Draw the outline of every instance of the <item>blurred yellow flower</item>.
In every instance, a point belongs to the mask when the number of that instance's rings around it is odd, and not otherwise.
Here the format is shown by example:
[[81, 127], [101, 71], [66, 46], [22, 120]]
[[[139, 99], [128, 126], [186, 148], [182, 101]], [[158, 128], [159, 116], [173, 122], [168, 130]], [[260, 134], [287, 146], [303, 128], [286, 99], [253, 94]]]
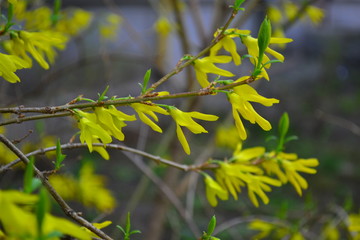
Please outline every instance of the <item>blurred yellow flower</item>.
[[116, 205], [116, 201], [112, 194], [109, 190], [105, 188], [105, 180], [104, 176], [94, 174], [94, 166], [88, 162], [82, 166], [80, 172], [78, 185], [79, 187], [78, 191], [79, 197], [84, 205], [89, 207], [93, 206], [97, 208], [99, 211], [104, 212], [112, 211]]
[[17, 70], [30, 67], [29, 63], [22, 59], [17, 56], [0, 53], [0, 76], [4, 78], [7, 82], [13, 83], [20, 82], [20, 79], [15, 73]]
[[234, 150], [241, 140], [237, 131], [237, 128], [233, 125], [229, 126], [221, 125], [216, 129], [216, 137], [215, 135], [216, 145], [219, 147], [223, 147], [231, 149]]
[[260, 231], [258, 234], [252, 237], [253, 240], [268, 239], [283, 239], [285, 238], [291, 240], [303, 240], [305, 239], [299, 231], [295, 231], [292, 227], [285, 224], [281, 222], [275, 222], [273, 223], [264, 221], [259, 219], [255, 219], [249, 224], [248, 225], [249, 229]]
[[102, 212], [108, 212], [113, 210], [116, 204], [116, 201], [111, 191], [105, 188], [105, 177], [94, 173], [94, 166], [90, 162], [86, 162], [81, 168], [79, 175], [79, 179], [75, 179], [72, 175], [52, 175], [48, 178], [50, 182], [56, 190], [64, 199], [69, 200], [75, 200], [80, 202], [87, 207], [94, 207]]
[[265, 106], [271, 106], [275, 103], [279, 103], [279, 100], [272, 98], [266, 98], [258, 94], [257, 91], [247, 84], [243, 84], [234, 88], [234, 92], [229, 93], [228, 96], [229, 101], [232, 105], [232, 111], [236, 126], [238, 130], [239, 135], [242, 140], [244, 140], [247, 138], [247, 134], [243, 124], [240, 118], [240, 115], [245, 119], [253, 123], [257, 123], [263, 130], [267, 131], [271, 129], [271, 124], [267, 120], [262, 117], [255, 111], [250, 102], [256, 102], [261, 104]]
[[[38, 201], [38, 195], [26, 194], [19, 191], [12, 190], [4, 191], [0, 191], [0, 204], [1, 208], [0, 221], [3, 228], [6, 234], [6, 238], [13, 239], [38, 239], [37, 224], [37, 217], [34, 210], [35, 209], [35, 205]], [[44, 235], [46, 235], [54, 232], [54, 231], [69, 235], [82, 240], [88, 240], [92, 239], [90, 234], [83, 230], [77, 225], [66, 219], [53, 216], [46, 212], [43, 223], [42, 230]], [[53, 240], [59, 240], [59, 237], [54, 237]]]
[[71, 36], [76, 36], [89, 26], [93, 17], [93, 15], [91, 12], [76, 8], [77, 9], [71, 9], [62, 11], [61, 13], [61, 17], [57, 24], [53, 27], [55, 31], [70, 35]]
[[5, 41], [4, 46], [7, 51], [11, 54], [16, 55], [26, 61], [31, 68], [32, 63], [32, 59], [28, 57], [27, 52], [39, 63], [39, 65], [45, 69], [49, 69], [49, 65], [46, 59], [51, 63], [54, 63], [57, 54], [55, 49], [63, 50], [68, 40], [66, 36], [60, 33], [56, 32], [45, 31], [39, 32], [35, 32], [19, 31], [18, 36], [13, 35], [12, 40]]
[[[149, 126], [155, 131], [162, 133], [162, 129], [155, 123], [154, 124], [153, 119], [154, 121], [158, 122], [158, 118], [155, 112], [165, 115], [169, 115], [169, 113], [165, 110], [159, 106], [155, 105], [150, 102], [146, 102], [144, 103], [133, 103], [129, 105], [137, 112], [137, 113], [142, 122], [143, 122]], [[153, 120], [152, 120], [147, 116], [150, 116]]]
[[209, 56], [200, 59], [196, 59], [194, 62], [194, 67], [197, 80], [201, 86], [202, 87], [204, 88], [209, 86], [210, 84], [208, 80], [207, 72], [208, 73], [210, 73], [218, 75], [227, 77], [231, 77], [235, 75], [228, 71], [227, 70], [221, 69], [215, 66], [214, 63], [227, 63], [231, 61], [233, 57], [227, 56]]
[[215, 207], [218, 203], [217, 197], [221, 199], [222, 200], [227, 200], [228, 198], [228, 192], [221, 187], [217, 182], [210, 177], [211, 176], [206, 175], [204, 179], [206, 189], [205, 190], [207, 199], [211, 206]]
[[164, 38], [168, 36], [172, 30], [173, 28], [171, 24], [168, 20], [167, 18], [162, 16], [163, 17], [159, 17], [155, 23], [154, 26], [155, 31], [161, 36], [159, 37], [164, 37]]
[[313, 6], [309, 5], [306, 9], [306, 14], [310, 20], [314, 25], [319, 25], [322, 21], [325, 15], [325, 13], [323, 9]]
[[268, 6], [267, 11], [267, 15], [269, 19], [272, 22], [270, 23], [279, 24], [281, 22], [282, 18], [283, 18], [282, 13], [277, 7], [273, 6]]
[[191, 112], [184, 112], [174, 107], [170, 107], [169, 112], [176, 124], [176, 128], [177, 136], [185, 152], [189, 155], [190, 153], [190, 149], [189, 145], [181, 128], [181, 127], [185, 127], [187, 128], [192, 132], [196, 134], [204, 133], [208, 132], [199, 124], [194, 121], [193, 118], [195, 118], [208, 121], [215, 121], [219, 118], [218, 117], [214, 115], [200, 113], [195, 111]]
[[[226, 35], [210, 49], [210, 56], [215, 56], [220, 49], [223, 48], [228, 52], [231, 54], [233, 60], [235, 65], [240, 65], [241, 63], [241, 59], [239, 53], [238, 55], [236, 44], [233, 38], [238, 37], [239, 37], [240, 34], [245, 35], [251, 34], [249, 30], [242, 30], [231, 28], [232, 29], [227, 29], [224, 34]], [[217, 37], [220, 32], [219, 33], [219, 30], [215, 32], [214, 37]]]
[[123, 21], [122, 17], [120, 15], [112, 13], [111, 13], [107, 15], [104, 22], [103, 21], [99, 27], [100, 34], [102, 38], [113, 41], [116, 41], [120, 27], [120, 26]]

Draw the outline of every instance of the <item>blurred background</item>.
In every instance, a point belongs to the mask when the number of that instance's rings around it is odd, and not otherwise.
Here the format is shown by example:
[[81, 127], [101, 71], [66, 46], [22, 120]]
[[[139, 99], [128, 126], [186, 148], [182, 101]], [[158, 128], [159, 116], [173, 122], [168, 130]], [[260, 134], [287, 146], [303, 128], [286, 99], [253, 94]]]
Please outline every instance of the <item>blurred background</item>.
[[[144, 232], [133, 239], [193, 239], [187, 223], [159, 189], [159, 185], [143, 175], [144, 169], [150, 169], [173, 190], [186, 208], [191, 219], [202, 229], [206, 229], [207, 223], [214, 213], [218, 219], [220, 239], [247, 239], [254, 234], [245, 226], [254, 218], [282, 218], [297, 226], [303, 226], [311, 240], [317, 230], [314, 223], [322, 223], [331, 218], [338, 219], [342, 216], [338, 209], [359, 214], [360, 190], [360, 40], [360, 2], [355, 0], [281, 1], [245, 0], [245, 12], [240, 12], [230, 27], [251, 30], [253, 36], [257, 35], [258, 28], [270, 7], [275, 7], [284, 13], [289, 2], [298, 6], [296, 19], [292, 21], [285, 17], [273, 23], [273, 30], [280, 29], [288, 37], [295, 40], [284, 48], [274, 48], [284, 54], [285, 62], [276, 64], [268, 71], [271, 81], [261, 80], [254, 84], [261, 95], [279, 99], [280, 103], [270, 108], [254, 105], [256, 110], [273, 124], [272, 132], [263, 132], [259, 127], [246, 123], [250, 137], [243, 143], [245, 147], [264, 145], [271, 148], [273, 143], [264, 140], [271, 134], [276, 134], [278, 121], [282, 113], [287, 112], [290, 117], [290, 131], [300, 139], [287, 144], [286, 151], [296, 153], [303, 158], [317, 157], [320, 162], [317, 175], [305, 175], [310, 187], [300, 198], [292, 187], [287, 185], [274, 190], [269, 195], [271, 202], [256, 209], [249, 201], [246, 193], [240, 194], [238, 202], [231, 200], [222, 202], [213, 210], [206, 201], [203, 183], [198, 174], [186, 173], [156, 165], [145, 159], [130, 157], [138, 160], [135, 164], [119, 151], [108, 150], [112, 158], [106, 163], [97, 155], [78, 150], [66, 151], [66, 171], [76, 176], [85, 160], [93, 163], [96, 173], [106, 176], [106, 184], [117, 200], [116, 208], [109, 214], [101, 214], [95, 209], [86, 212], [88, 218], [96, 220], [111, 219], [117, 224], [122, 224], [127, 212], [131, 212], [132, 226]], [[219, 0], [161, 1], [129, 0], [67, 1], [63, 0], [63, 8], [80, 7], [92, 13], [93, 17], [89, 27], [69, 42], [67, 48], [60, 52], [55, 64], [47, 72], [36, 65], [30, 70], [19, 71], [21, 84], [10, 84], [4, 81], [0, 81], [0, 102], [2, 107], [23, 105], [27, 107], [62, 105], [81, 95], [94, 99], [109, 85], [108, 96], [136, 96], [140, 91], [139, 85], [147, 69], [152, 68], [151, 82], [154, 82], [173, 69], [184, 54], [196, 54], [209, 44], [216, 29], [225, 23], [231, 11], [228, 7], [233, 1]], [[192, 155], [185, 157], [175, 137], [174, 127], [168, 118], [160, 118], [160, 124], [165, 133], [163, 135], [149, 131], [148, 127], [137, 122], [129, 124], [125, 131], [126, 139], [125, 144], [183, 163], [201, 163], [210, 158], [222, 159], [231, 156], [232, 150], [214, 147], [215, 123], [204, 123], [210, 134], [199, 136], [191, 136]], [[74, 119], [63, 118], [7, 126], [7, 135], [11, 138], [18, 139], [31, 129], [36, 131], [23, 141], [40, 141], [43, 135], [59, 136], [63, 143], [68, 142], [76, 132]], [[229, 116], [230, 108], [225, 98], [205, 97], [199, 100], [171, 101], [165, 103], [220, 116], [226, 125], [232, 122]], [[198, 87], [191, 84], [195, 79], [193, 69], [187, 69], [172, 78], [161, 90], [180, 92]], [[19, 184], [21, 173], [12, 170], [0, 176], [0, 188], [10, 188]], [[251, 68], [250, 64], [245, 63], [240, 66], [229, 66], [230, 70], [242, 76], [250, 74]], [[318, 20], [301, 7], [309, 4], [316, 7], [325, 15]], [[156, 23], [160, 16], [169, 20], [171, 28], [165, 29], [166, 35], [156, 28]], [[239, 52], [245, 54], [245, 49], [239, 42]], [[73, 202], [75, 208], [82, 208], [81, 204]]]

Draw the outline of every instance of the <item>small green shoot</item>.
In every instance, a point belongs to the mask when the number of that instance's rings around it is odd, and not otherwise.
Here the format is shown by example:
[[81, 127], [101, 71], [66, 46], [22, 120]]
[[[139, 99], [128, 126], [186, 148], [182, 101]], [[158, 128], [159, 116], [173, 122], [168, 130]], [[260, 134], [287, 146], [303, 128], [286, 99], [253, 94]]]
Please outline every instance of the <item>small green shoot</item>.
[[245, 9], [240, 7], [241, 5], [245, 0], [235, 0], [234, 5], [232, 5], [229, 7], [234, 9], [234, 11], [245, 10]]
[[142, 88], [141, 93], [144, 94], [148, 91], [147, 86], [150, 79], [151, 73], [151, 69], [148, 69], [145, 74], [143, 79], [143, 83], [141, 85], [139, 82], [140, 87]]
[[117, 228], [121, 230], [121, 231], [124, 235], [124, 240], [130, 240], [130, 236], [133, 234], [140, 233], [142, 232], [139, 230], [132, 230], [131, 232], [131, 229], [130, 214], [128, 211], [127, 218], [125, 228], [125, 229], [119, 225], [116, 226]]
[[61, 150], [61, 146], [60, 139], [57, 140], [56, 149], [56, 161], [54, 162], [55, 168], [56, 171], [60, 169], [60, 168], [64, 166], [64, 164], [62, 164], [63, 160], [65, 159], [66, 155], [62, 154]]
[[24, 192], [27, 193], [31, 193], [41, 186], [41, 182], [40, 179], [36, 178], [34, 178], [34, 156], [32, 156], [29, 158], [30, 162], [26, 165], [24, 177]]
[[[98, 97], [98, 102], [101, 102], [109, 98], [106, 96], [106, 95], [109, 89], [109, 85], [107, 85], [105, 89], [102, 93], [101, 96], [98, 92], [99, 99]], [[84, 100], [83, 98], [82, 100]]]
[[216, 219], [215, 215], [214, 215], [209, 222], [207, 229], [207, 231], [205, 232], [203, 232], [203, 236], [202, 236], [201, 240], [220, 240], [219, 238], [212, 236], [213, 233], [215, 229], [216, 225]]

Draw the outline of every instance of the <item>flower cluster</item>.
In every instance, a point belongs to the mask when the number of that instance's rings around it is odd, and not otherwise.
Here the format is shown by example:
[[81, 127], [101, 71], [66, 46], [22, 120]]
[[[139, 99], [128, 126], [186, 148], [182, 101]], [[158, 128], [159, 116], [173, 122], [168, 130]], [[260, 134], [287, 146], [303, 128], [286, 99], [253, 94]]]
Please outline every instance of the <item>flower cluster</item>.
[[80, 130], [80, 140], [83, 144], [85, 141], [91, 153], [94, 150], [100, 153], [104, 159], [109, 159], [109, 156], [105, 149], [101, 147], [93, 147], [93, 143], [100, 143], [107, 144], [112, 142], [112, 136], [121, 141], [123, 141], [125, 137], [121, 129], [127, 125], [124, 121], [135, 121], [136, 119], [134, 115], [128, 115], [118, 110], [113, 106], [109, 106], [108, 108], [102, 107], [95, 108], [94, 113], [89, 113], [79, 110], [75, 110], [76, 114], [78, 118], [78, 126]]
[[[278, 187], [288, 182], [292, 184], [300, 196], [302, 193], [301, 189], [306, 189], [308, 186], [306, 180], [298, 173], [301, 172], [311, 174], [316, 174], [316, 169], [312, 169], [318, 165], [318, 160], [314, 158], [308, 159], [298, 159], [296, 154], [290, 154], [282, 153], [274, 154], [274, 152], [266, 152], [264, 147], [255, 147], [247, 149], [243, 149], [240, 143], [230, 160], [222, 161], [210, 160], [220, 166], [214, 170], [215, 180], [207, 175], [205, 176], [206, 193], [209, 203], [213, 206], [217, 206], [217, 201], [216, 196], [223, 200], [227, 200], [230, 194], [236, 201], [238, 198], [238, 193], [241, 193], [241, 189], [245, 187], [247, 188], [249, 198], [256, 208], [259, 206], [258, 197], [262, 200], [264, 204], [269, 204], [269, 199], [265, 192], [271, 192], [271, 186]], [[274, 178], [275, 175], [278, 179]]]
[[[44, 213], [41, 229], [43, 232], [39, 232], [40, 225], [39, 216], [36, 211], [36, 207], [40, 203], [38, 195], [28, 194], [18, 191], [12, 190], [4, 191], [0, 190], [0, 200], [1, 208], [0, 221], [5, 232], [3, 233], [0, 229], [0, 237], [5, 239], [5, 233], [6, 235], [6, 239], [39, 239], [39, 236], [48, 236], [55, 233], [55, 232], [72, 236], [78, 239], [87, 240], [91, 240], [91, 234], [85, 231], [75, 224], [67, 219], [56, 217], [48, 213]], [[58, 235], [53, 235], [52, 239], [60, 239], [59, 233]]]
[[[279, 6], [272, 4], [267, 7], [267, 15], [272, 22], [274, 26], [273, 37], [284, 37], [284, 31], [283, 27], [286, 22], [293, 22], [297, 16], [303, 21], [308, 19], [313, 25], [317, 26], [321, 23], [325, 16], [324, 10], [315, 6], [311, 5], [300, 6], [292, 1], [286, 0], [288, 1], [281, 1]], [[305, 11], [300, 11], [301, 7], [305, 7]]]
[[105, 188], [105, 179], [103, 176], [94, 174], [94, 166], [90, 162], [86, 162], [82, 167], [79, 173], [79, 177], [80, 178], [76, 179], [72, 176], [68, 175], [53, 175], [48, 178], [50, 182], [56, 190], [64, 199], [69, 200], [76, 200], [80, 202], [87, 207], [94, 207], [101, 212], [108, 212], [114, 209], [116, 201], [113, 195], [109, 190]]
[[[8, 8], [10, 18], [0, 34], [1, 35], [9, 34], [8, 40], [3, 41], [2, 45], [4, 49], [8, 54], [0, 53], [0, 75], [6, 80], [11, 83], [20, 82], [20, 78], [14, 73], [18, 70], [25, 68], [32, 68], [32, 58], [44, 69], [49, 69], [49, 64], [54, 63], [57, 54], [57, 50], [63, 50], [71, 37], [78, 34], [89, 25], [92, 16], [89, 12], [79, 9], [66, 10], [60, 11], [60, 9], [54, 10], [48, 7], [44, 6], [36, 8], [30, 7], [28, 1], [22, 0], [8, 2], [13, 6]], [[20, 30], [11, 28], [14, 23], [23, 25]]]

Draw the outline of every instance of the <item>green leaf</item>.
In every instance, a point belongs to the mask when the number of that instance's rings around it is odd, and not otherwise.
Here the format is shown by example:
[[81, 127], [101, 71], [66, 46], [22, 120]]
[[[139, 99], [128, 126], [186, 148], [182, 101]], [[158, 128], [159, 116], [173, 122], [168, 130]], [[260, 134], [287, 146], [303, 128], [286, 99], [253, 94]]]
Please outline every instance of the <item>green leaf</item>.
[[265, 50], [268, 46], [270, 42], [271, 34], [271, 25], [270, 21], [266, 16], [259, 29], [258, 36], [258, 45], [259, 51], [258, 68], [261, 66], [263, 57]]
[[147, 86], [150, 79], [151, 73], [151, 69], [148, 69], [145, 74], [143, 80], [143, 84], [140, 84], [142, 88], [142, 94], [144, 94], [147, 90]]
[[213, 231], [214, 232], [216, 225], [216, 219], [215, 214], [211, 219], [208, 225], [207, 232], [208, 235], [212, 235]]
[[289, 127], [289, 117], [287, 113], [285, 111], [281, 117], [279, 123], [279, 130], [278, 128], [279, 132], [280, 138], [285, 138], [286, 135], [288, 131]]
[[264, 67], [268, 64], [277, 63], [283, 63], [283, 61], [276, 59], [272, 59], [274, 60], [267, 61], [266, 63], [262, 64], [262, 67]]
[[125, 236], [126, 233], [124, 229], [119, 225], [116, 225], [116, 227], [120, 229], [123, 233]]
[[32, 185], [32, 181], [34, 174], [34, 156], [32, 156], [28, 159], [30, 160], [28, 164], [26, 166], [24, 177], [24, 192], [27, 193], [31, 193], [33, 190]]
[[272, 135], [268, 136], [265, 140], [265, 142], [274, 141], [272, 140], [277, 140], [278, 138], [278, 137], [274, 135]]
[[38, 227], [38, 236], [42, 237], [43, 225], [46, 213], [49, 211], [50, 203], [48, 196], [47, 191], [44, 187], [42, 187], [39, 194], [39, 200], [36, 207], [37, 229]]
[[230, 7], [237, 11], [242, 10], [244, 10], [244, 8], [240, 8], [241, 4], [246, 0], [235, 0], [234, 5], [231, 5]]
[[134, 234], [138, 234], [136, 233], [140, 234], [142, 232], [139, 230], [134, 230], [130, 232], [130, 235]]
[[62, 154], [61, 150], [61, 146], [60, 139], [57, 140], [56, 149], [56, 157], [55, 166], [55, 170], [59, 170], [62, 166], [65, 166], [62, 163], [66, 156], [67, 155]]
[[294, 135], [290, 136], [289, 136], [285, 138], [284, 143], [285, 143], [292, 141], [300, 139], [297, 137], [299, 136]]

